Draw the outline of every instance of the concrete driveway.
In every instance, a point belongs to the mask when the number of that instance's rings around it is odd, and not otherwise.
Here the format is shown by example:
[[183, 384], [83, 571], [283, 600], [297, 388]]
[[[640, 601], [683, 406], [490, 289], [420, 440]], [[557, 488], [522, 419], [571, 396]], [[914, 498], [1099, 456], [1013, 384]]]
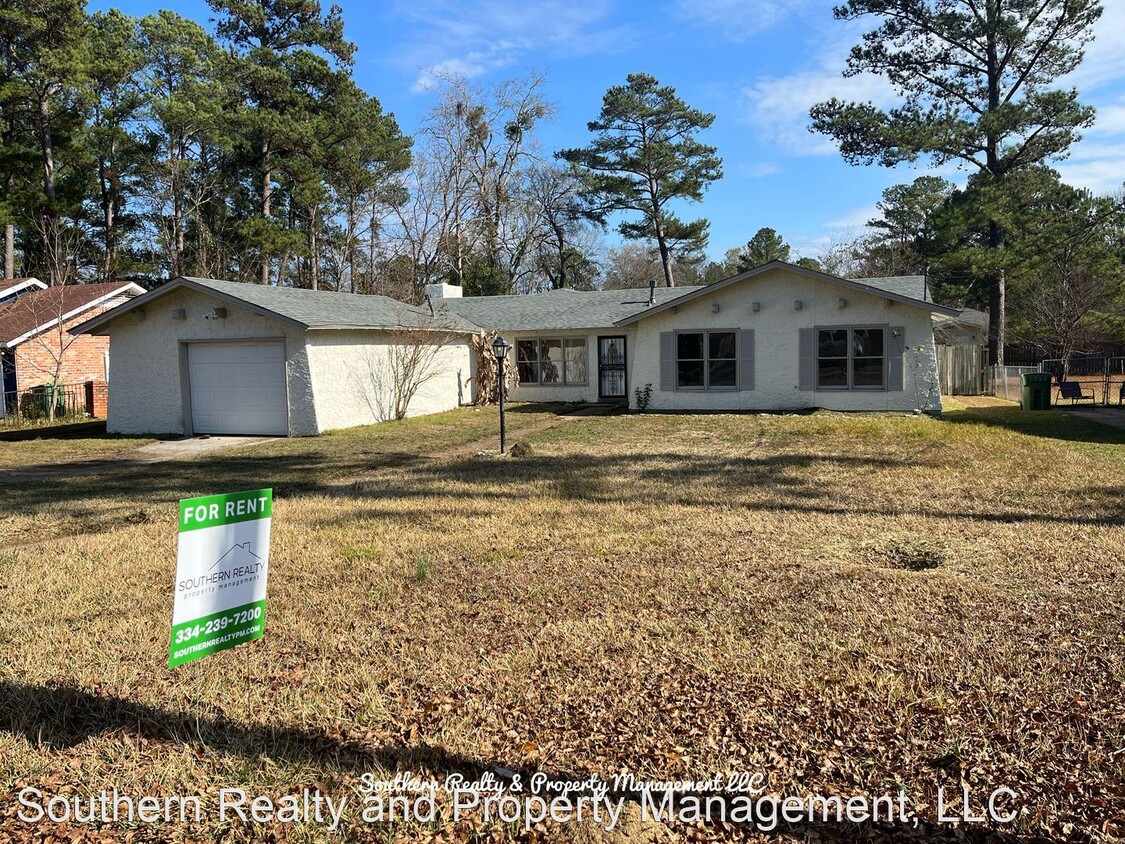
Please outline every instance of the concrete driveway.
[[1075, 409], [1063, 408], [1069, 413], [1076, 416], [1120, 429], [1125, 429], [1125, 408], [1085, 408]]
[[272, 437], [225, 436], [201, 436], [183, 439], [153, 442], [110, 458], [99, 458], [12, 468], [4, 470], [4, 480], [9, 482], [36, 481], [59, 477], [73, 477], [109, 471], [117, 469], [191, 458], [216, 451], [268, 442], [278, 438]]

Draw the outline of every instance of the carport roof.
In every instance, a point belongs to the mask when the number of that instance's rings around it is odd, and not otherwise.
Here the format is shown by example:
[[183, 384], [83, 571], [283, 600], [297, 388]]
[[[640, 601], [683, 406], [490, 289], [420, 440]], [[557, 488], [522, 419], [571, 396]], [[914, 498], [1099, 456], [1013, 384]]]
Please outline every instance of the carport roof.
[[219, 299], [304, 329], [408, 329], [437, 330], [476, 333], [480, 330], [478, 326], [454, 314], [442, 314], [432, 317], [427, 309], [406, 304], [385, 296], [342, 293], [270, 286], [191, 277], [180, 277], [72, 329], [72, 333], [88, 333], [177, 289], [186, 288], [213, 295]]

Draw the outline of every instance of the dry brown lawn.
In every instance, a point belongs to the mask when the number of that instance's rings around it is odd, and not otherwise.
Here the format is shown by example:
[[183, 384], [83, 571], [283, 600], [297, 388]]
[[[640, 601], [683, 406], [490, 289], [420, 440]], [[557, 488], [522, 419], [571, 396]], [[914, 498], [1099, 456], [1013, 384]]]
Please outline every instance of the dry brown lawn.
[[[122, 462], [112, 473], [0, 485], [0, 839], [52, 835], [125, 840], [502, 840], [522, 834], [505, 826], [370, 827], [353, 820], [338, 837], [318, 827], [249, 826], [31, 827], [15, 819], [14, 793], [27, 784], [55, 793], [92, 793], [115, 785], [134, 794], [211, 794], [224, 785], [277, 795], [312, 786], [347, 794], [363, 773], [512, 770], [672, 779], [743, 770], [766, 772], [771, 791], [786, 794], [886, 794], [903, 788], [932, 820], [936, 788], [1015, 789], [1021, 816], [998, 830], [1019, 840], [1115, 840], [1125, 833], [1125, 433], [1053, 411], [1034, 414], [976, 401], [942, 419], [821, 413], [796, 416], [694, 415], [565, 419], [525, 406], [509, 420], [535, 454], [518, 460], [476, 455], [495, 429], [495, 411], [471, 410], [145, 468]], [[178, 497], [261, 485], [276, 487], [267, 638], [174, 671], [166, 667]], [[955, 837], [949, 827], [908, 828], [796, 827], [784, 833], [798, 840]], [[748, 829], [670, 828], [671, 838], [757, 839]]]

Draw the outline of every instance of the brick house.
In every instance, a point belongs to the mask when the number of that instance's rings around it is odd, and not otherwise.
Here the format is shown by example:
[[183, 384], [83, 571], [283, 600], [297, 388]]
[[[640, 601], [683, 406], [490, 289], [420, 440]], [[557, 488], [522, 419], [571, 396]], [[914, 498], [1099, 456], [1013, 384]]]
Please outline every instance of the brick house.
[[104, 385], [108, 375], [109, 340], [105, 337], [69, 334], [69, 329], [144, 292], [143, 288], [133, 282], [119, 282], [45, 287], [37, 282], [23, 287], [19, 296], [0, 302], [0, 365], [6, 402], [10, 404], [35, 387], [52, 383], [81, 386], [89, 382]]

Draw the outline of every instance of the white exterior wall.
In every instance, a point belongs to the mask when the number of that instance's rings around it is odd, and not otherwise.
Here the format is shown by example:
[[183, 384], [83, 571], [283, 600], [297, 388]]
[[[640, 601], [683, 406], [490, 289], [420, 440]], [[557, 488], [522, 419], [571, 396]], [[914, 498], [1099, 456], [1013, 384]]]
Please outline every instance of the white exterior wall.
[[[112, 433], [135, 434], [186, 434], [183, 394], [187, 372], [181, 373], [181, 341], [212, 340], [282, 340], [285, 347], [290, 434], [298, 436], [313, 435], [318, 432], [303, 331], [216, 298], [189, 289], [178, 289], [144, 306], [145, 321], [137, 321], [132, 313], [123, 315], [98, 332], [110, 334], [113, 363], [109, 385], [107, 430]], [[218, 307], [226, 307], [226, 319], [206, 320], [203, 315]], [[183, 308], [186, 313], [186, 320], [172, 320], [172, 311]]]
[[[390, 397], [387, 384], [391, 370], [387, 364], [395, 334], [388, 332], [365, 330], [310, 330], [307, 334], [307, 350], [317, 417], [321, 431], [374, 423], [388, 418]], [[435, 350], [432, 365], [427, 368], [434, 374], [420, 385], [408, 407], [408, 417], [445, 411], [470, 402], [470, 349], [467, 336], [460, 336], [450, 343]]]
[[[583, 331], [499, 332], [513, 347], [506, 366], [513, 367], [517, 365], [516, 341], [520, 339], [585, 339], [587, 344], [587, 382], [583, 385], [551, 385], [521, 384], [508, 392], [508, 400], [520, 402], [599, 402], [598, 371], [598, 352], [597, 341], [599, 336], [626, 336], [626, 365], [628, 374], [629, 359], [633, 353], [634, 326], [625, 328], [612, 328], [589, 332]], [[631, 393], [633, 386], [632, 379], [628, 378], [627, 393]]]
[[[930, 312], [926, 310], [779, 269], [737, 283], [679, 306], [676, 313], [669, 309], [636, 323], [639, 331], [629, 347], [629, 394], [633, 405], [633, 389], [652, 383], [651, 410], [789, 410], [815, 407], [851, 411], [910, 411], [925, 406], [927, 392], [931, 393], [930, 411], [940, 411], [940, 397], [937, 393], [936, 362]], [[800, 391], [799, 386], [799, 328], [877, 325], [904, 327], [904, 389], [900, 391]], [[696, 329], [750, 329], [754, 331], [755, 358], [754, 389], [745, 391], [660, 391], [660, 332]], [[752, 312], [751, 302], [761, 302], [761, 312]], [[803, 302], [802, 311], [794, 310], [795, 299]], [[844, 308], [837, 306], [841, 297], [847, 301]], [[715, 302], [721, 307], [718, 313], [711, 312]]]

